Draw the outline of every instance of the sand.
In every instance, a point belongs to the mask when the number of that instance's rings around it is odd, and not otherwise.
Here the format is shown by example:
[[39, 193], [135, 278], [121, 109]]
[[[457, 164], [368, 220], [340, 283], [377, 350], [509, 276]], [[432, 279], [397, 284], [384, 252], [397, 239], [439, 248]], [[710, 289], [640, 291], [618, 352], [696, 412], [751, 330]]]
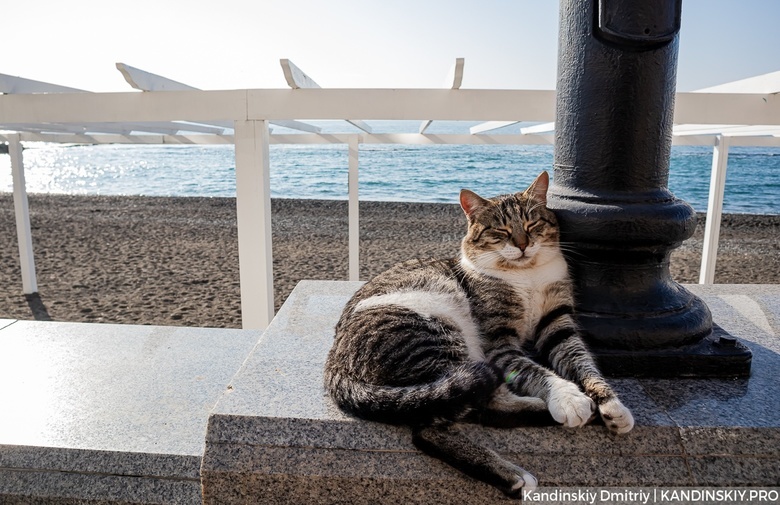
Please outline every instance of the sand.
[[[240, 302], [235, 200], [227, 198], [187, 198], [30, 195], [29, 200], [39, 291], [39, 296], [25, 297], [22, 292], [12, 195], [2, 192], [0, 202], [0, 270], [0, 318], [217, 327], [240, 327]], [[300, 279], [347, 279], [347, 202], [331, 201], [273, 200], [272, 205], [275, 290], [275, 302], [277, 309]], [[466, 223], [458, 205], [442, 204], [361, 202], [361, 279], [367, 279], [400, 260], [416, 257], [447, 257], [455, 255]], [[725, 215], [723, 219], [715, 283], [780, 283], [780, 216]], [[695, 235], [673, 253], [671, 269], [674, 280], [685, 283], [698, 282], [704, 220], [701, 215]]]

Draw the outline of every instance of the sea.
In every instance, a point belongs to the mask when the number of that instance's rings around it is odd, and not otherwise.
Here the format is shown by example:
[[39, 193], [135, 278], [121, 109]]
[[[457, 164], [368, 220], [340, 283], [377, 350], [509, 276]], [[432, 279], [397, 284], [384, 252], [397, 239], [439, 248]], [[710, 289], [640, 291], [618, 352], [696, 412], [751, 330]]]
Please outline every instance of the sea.
[[[60, 194], [235, 197], [235, 161], [233, 145], [68, 145], [44, 143], [27, 143], [23, 154], [28, 192]], [[457, 203], [460, 188], [469, 188], [485, 197], [522, 190], [544, 169], [552, 173], [553, 149], [552, 145], [406, 145], [362, 144], [359, 156], [359, 192], [360, 200]], [[270, 181], [272, 197], [303, 199], [347, 199], [348, 154], [346, 145], [297, 145], [270, 146]], [[724, 212], [750, 214], [780, 214], [780, 147], [732, 147], [729, 152]], [[712, 146], [673, 146], [670, 167], [669, 190], [701, 212], [706, 212], [712, 161]], [[420, 122], [404, 121], [368, 121], [375, 133], [416, 133]], [[471, 122], [434, 122], [426, 133], [468, 133]], [[12, 192], [12, 182], [9, 156], [0, 155], [0, 192]], [[345, 122], [314, 122], [326, 133], [349, 133], [358, 131]], [[511, 134], [520, 132], [517, 125], [491, 133]], [[274, 133], [290, 133], [282, 128], [274, 128]]]

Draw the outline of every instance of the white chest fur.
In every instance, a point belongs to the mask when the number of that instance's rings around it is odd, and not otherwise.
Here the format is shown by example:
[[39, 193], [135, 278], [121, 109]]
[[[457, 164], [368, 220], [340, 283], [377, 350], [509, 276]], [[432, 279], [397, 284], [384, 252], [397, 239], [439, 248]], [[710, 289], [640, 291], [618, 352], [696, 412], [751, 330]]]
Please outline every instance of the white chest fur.
[[[520, 335], [524, 338], [529, 336], [544, 313], [550, 308], [548, 297], [546, 293], [551, 284], [568, 280], [568, 269], [564, 257], [559, 253], [551, 253], [544, 262], [531, 268], [514, 270], [498, 270], [482, 271], [488, 275], [501, 279], [512, 287], [519, 302], [524, 307], [522, 320], [518, 321], [516, 327]], [[476, 267], [467, 260], [461, 260], [464, 267], [475, 269]]]

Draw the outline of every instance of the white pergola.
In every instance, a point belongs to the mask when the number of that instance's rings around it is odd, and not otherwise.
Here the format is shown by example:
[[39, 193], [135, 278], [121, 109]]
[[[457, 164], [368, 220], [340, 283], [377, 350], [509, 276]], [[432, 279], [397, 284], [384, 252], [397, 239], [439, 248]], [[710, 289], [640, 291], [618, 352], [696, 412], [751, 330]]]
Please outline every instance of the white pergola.
[[[24, 294], [37, 291], [21, 142], [171, 144], [234, 144], [236, 153], [236, 187], [242, 315], [244, 328], [265, 328], [273, 316], [273, 280], [268, 145], [273, 144], [344, 144], [348, 146], [349, 242], [349, 280], [358, 280], [359, 267], [358, 180], [360, 144], [552, 144], [555, 92], [551, 90], [461, 90], [464, 60], [457, 58], [443, 89], [324, 89], [289, 60], [280, 60], [289, 89], [205, 91], [118, 62], [117, 68], [137, 93], [97, 93], [0, 74], [0, 131], [0, 140], [8, 143], [14, 182], [14, 198]], [[713, 146], [713, 164], [700, 283], [713, 283], [729, 145], [780, 146], [780, 71], [767, 75], [676, 96], [674, 144]], [[419, 134], [376, 134], [365, 121], [370, 120], [421, 120]], [[433, 134], [425, 133], [433, 120], [483, 121], [468, 134]], [[300, 120], [342, 119], [357, 128], [359, 133], [327, 134]], [[522, 120], [531, 123], [515, 136], [486, 133]], [[272, 133], [271, 125], [294, 129], [301, 133]]]

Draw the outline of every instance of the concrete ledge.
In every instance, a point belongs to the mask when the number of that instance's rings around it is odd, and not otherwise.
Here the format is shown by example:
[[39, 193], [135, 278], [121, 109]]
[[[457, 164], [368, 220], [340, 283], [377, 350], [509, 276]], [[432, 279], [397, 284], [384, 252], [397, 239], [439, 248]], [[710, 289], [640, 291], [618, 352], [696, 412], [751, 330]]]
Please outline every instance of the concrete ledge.
[[3, 403], [0, 418], [0, 503], [176, 503], [189, 504], [201, 502], [200, 469], [207, 418], [231, 378], [260, 337], [259, 331], [18, 321], [0, 321], [0, 397]]
[[[322, 388], [322, 368], [333, 337], [332, 331], [343, 305], [360, 284], [344, 282], [304, 281], [297, 286], [210, 415], [201, 472], [205, 504], [245, 503], [491, 503], [503, 497], [498, 492], [415, 450], [408, 429], [357, 420], [343, 414], [332, 404]], [[718, 324], [743, 340], [755, 354], [751, 379], [723, 380], [688, 380], [614, 379], [614, 386], [635, 415], [637, 426], [627, 437], [613, 438], [600, 425], [572, 431], [553, 427], [502, 430], [470, 426], [471, 435], [533, 472], [543, 486], [576, 486], [727, 485], [780, 486], [780, 387], [776, 379], [780, 370], [780, 286], [724, 286], [710, 287], [688, 286], [708, 303]]]

